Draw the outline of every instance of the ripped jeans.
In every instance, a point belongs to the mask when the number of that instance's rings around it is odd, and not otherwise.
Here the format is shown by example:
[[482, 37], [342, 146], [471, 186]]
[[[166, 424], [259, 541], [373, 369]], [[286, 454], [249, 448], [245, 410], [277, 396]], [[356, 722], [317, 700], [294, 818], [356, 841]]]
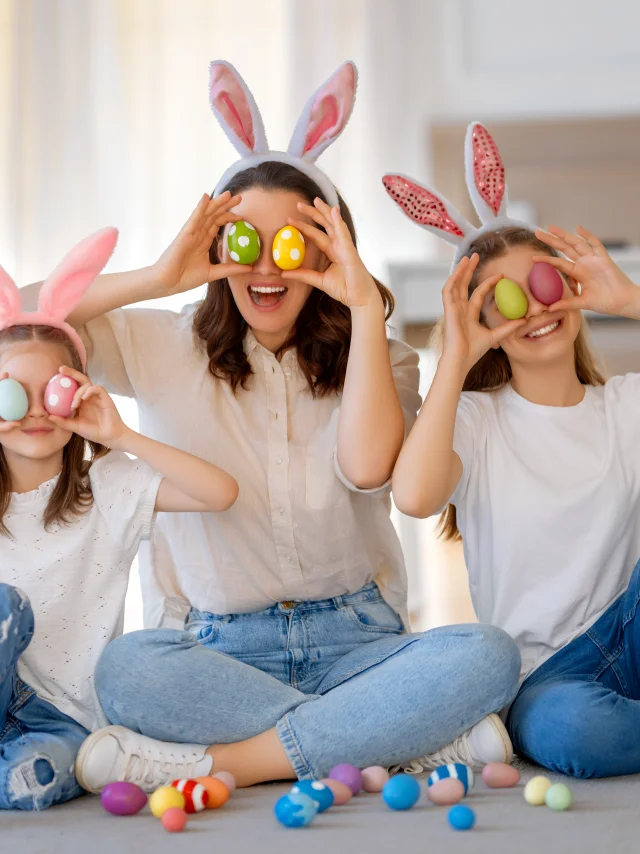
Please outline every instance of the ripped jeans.
[[40, 697], [17, 676], [17, 664], [19, 657], [29, 645], [34, 632], [34, 616], [28, 598], [16, 588], [5, 584], [0, 584], [0, 809], [42, 810], [54, 804], [65, 802], [84, 793], [75, 778], [73, 770], [76, 754], [89, 731]]

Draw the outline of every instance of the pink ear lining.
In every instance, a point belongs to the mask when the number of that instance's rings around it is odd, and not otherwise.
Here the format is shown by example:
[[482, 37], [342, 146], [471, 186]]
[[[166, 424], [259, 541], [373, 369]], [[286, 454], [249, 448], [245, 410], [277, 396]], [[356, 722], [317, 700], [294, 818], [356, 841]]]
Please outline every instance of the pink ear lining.
[[351, 63], [346, 63], [317, 92], [312, 103], [302, 153], [305, 154], [327, 141], [335, 138], [340, 135], [346, 124], [353, 108], [355, 94], [356, 74], [354, 67]]
[[480, 197], [497, 217], [505, 193], [505, 170], [495, 142], [487, 130], [481, 124], [477, 124], [473, 127], [472, 136], [473, 166], [474, 182]]
[[255, 147], [255, 137], [251, 112], [243, 89], [229, 68], [223, 65], [212, 64], [211, 69], [210, 92], [210, 99], [212, 107], [219, 112], [223, 120], [227, 125], [248, 148], [253, 151]]
[[12, 318], [21, 313], [21, 303], [19, 291], [13, 280], [4, 269], [0, 266], [0, 329], [12, 324]]
[[344, 126], [344, 120], [340, 125], [340, 118], [338, 105], [334, 97], [328, 96], [318, 100], [313, 104], [310, 119], [311, 127], [305, 139], [303, 153], [310, 151], [320, 142], [340, 132]]
[[441, 230], [457, 237], [463, 238], [465, 234], [450, 216], [443, 202], [437, 196], [426, 189], [398, 175], [384, 175], [383, 183], [388, 193], [410, 218], [421, 225]]

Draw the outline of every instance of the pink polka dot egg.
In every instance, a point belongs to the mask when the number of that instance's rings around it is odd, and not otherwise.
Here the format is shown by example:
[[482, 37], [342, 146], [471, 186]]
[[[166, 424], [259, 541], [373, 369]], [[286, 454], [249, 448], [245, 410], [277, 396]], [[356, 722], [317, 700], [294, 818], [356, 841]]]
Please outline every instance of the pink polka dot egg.
[[44, 399], [45, 408], [49, 414], [64, 417], [69, 417], [72, 411], [71, 406], [75, 393], [79, 386], [77, 382], [70, 377], [60, 374], [56, 374], [49, 382], [45, 390]]

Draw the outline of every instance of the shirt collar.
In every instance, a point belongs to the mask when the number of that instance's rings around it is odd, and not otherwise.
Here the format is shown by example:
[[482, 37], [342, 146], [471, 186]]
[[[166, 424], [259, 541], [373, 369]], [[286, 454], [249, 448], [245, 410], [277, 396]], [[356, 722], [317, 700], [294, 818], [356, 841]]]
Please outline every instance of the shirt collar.
[[[273, 354], [259, 343], [254, 334], [251, 328], [248, 328], [243, 341], [244, 352], [249, 360], [256, 349], [264, 356], [273, 358]], [[297, 362], [297, 358], [295, 348], [290, 348], [281, 356], [281, 364], [293, 364]]]

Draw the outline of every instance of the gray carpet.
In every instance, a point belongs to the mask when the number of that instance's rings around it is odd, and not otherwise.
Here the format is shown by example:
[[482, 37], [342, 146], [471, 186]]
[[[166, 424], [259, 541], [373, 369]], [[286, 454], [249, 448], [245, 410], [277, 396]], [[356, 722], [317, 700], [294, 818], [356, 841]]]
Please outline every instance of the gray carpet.
[[[592, 854], [606, 852], [621, 854], [638, 850], [640, 831], [640, 776], [597, 781], [567, 780], [574, 794], [574, 808], [564, 813], [553, 813], [545, 807], [531, 808], [523, 800], [522, 785], [512, 790], [488, 790], [480, 780], [465, 803], [474, 808], [477, 818], [476, 829], [463, 833], [448, 828], [445, 808], [432, 806], [424, 797], [410, 812], [394, 813], [383, 804], [379, 795], [360, 795], [344, 807], [335, 808], [318, 817], [310, 828], [288, 830], [279, 825], [272, 814], [273, 803], [288, 787], [276, 784], [237, 792], [223, 809], [192, 816], [187, 829], [180, 834], [168, 834], [146, 809], [136, 817], [116, 818], [104, 812], [97, 797], [86, 797], [38, 814], [13, 812], [0, 813], [0, 850], [20, 854], [50, 854], [54, 852], [88, 852], [92, 854], [135, 854], [142, 851], [157, 854], [221, 854], [225, 852], [253, 852], [257, 854], [287, 854], [304, 849], [305, 854], [397, 854], [401, 851], [432, 854], [448, 852], [482, 854]], [[522, 765], [523, 783], [538, 771]]]

